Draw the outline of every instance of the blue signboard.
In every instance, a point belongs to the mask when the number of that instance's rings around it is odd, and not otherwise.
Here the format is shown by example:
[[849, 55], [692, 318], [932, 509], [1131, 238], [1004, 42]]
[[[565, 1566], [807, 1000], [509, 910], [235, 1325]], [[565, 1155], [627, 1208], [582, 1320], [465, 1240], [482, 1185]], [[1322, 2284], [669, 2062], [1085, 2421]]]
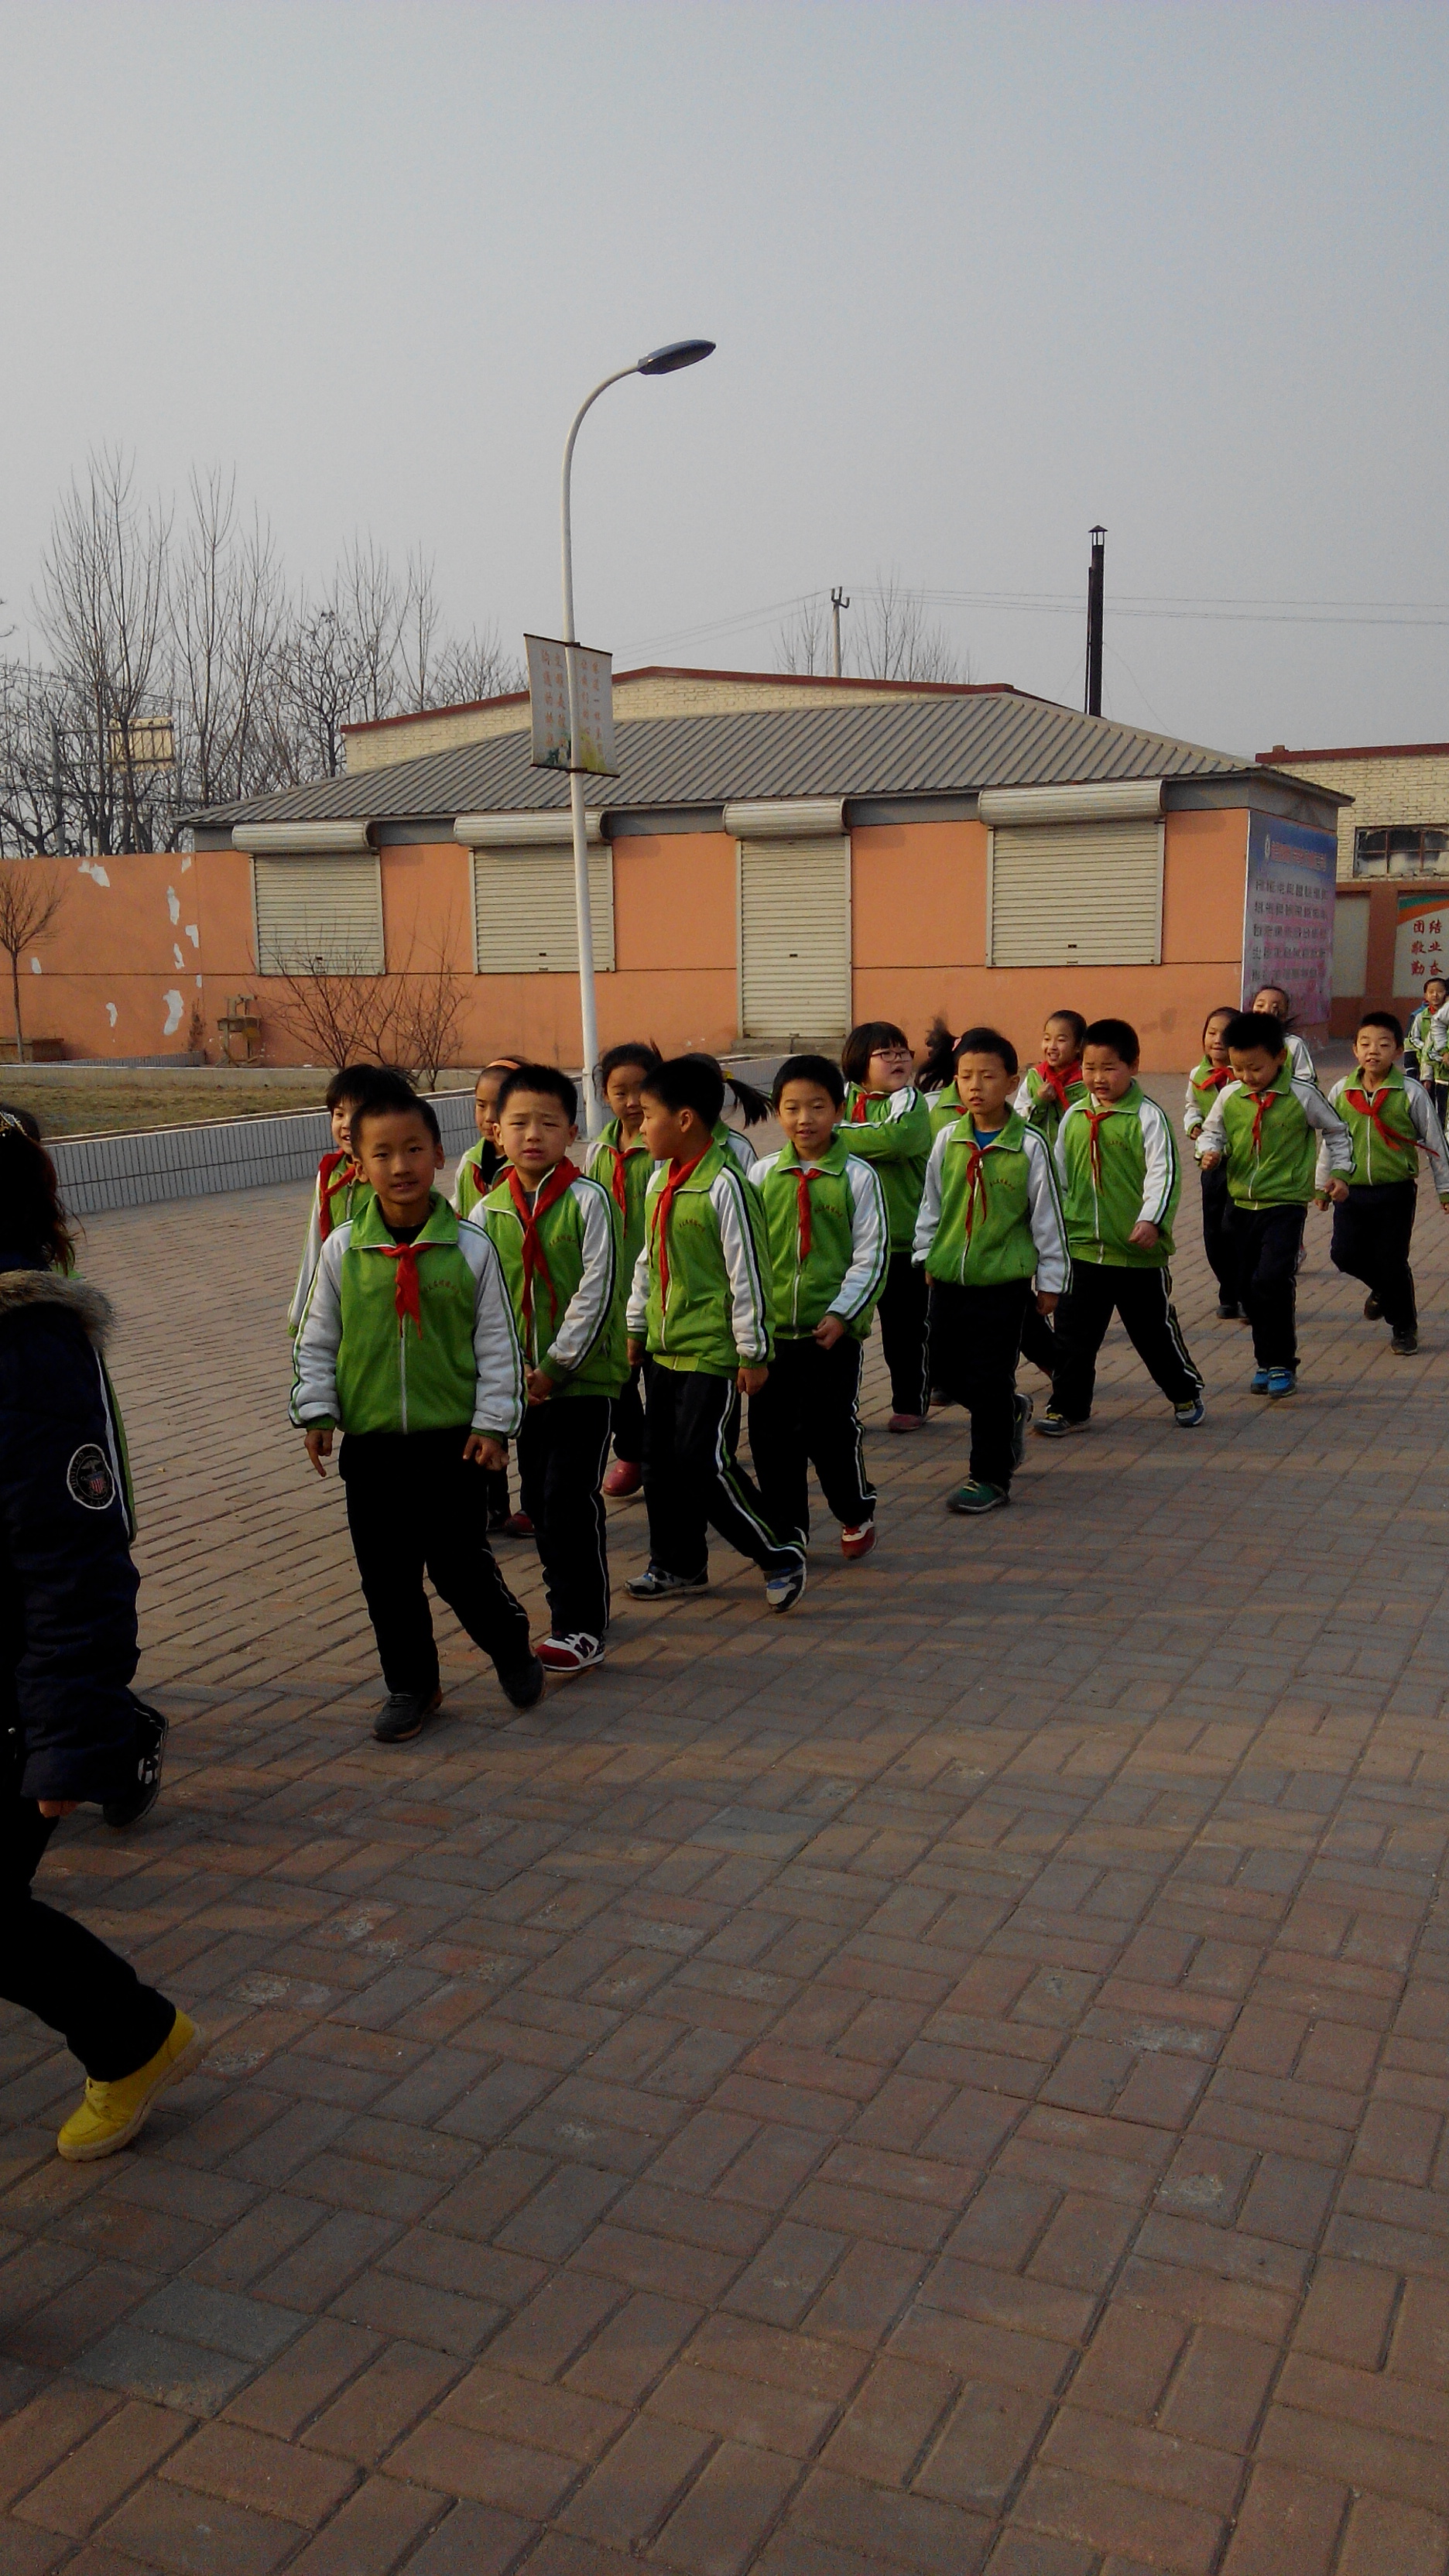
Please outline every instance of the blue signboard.
[[1330, 1004], [1337, 852], [1335, 835], [1254, 812], [1250, 815], [1242, 957], [1242, 998], [1245, 1008], [1264, 984], [1279, 986], [1289, 994], [1295, 1019], [1309, 1027], [1327, 1024]]

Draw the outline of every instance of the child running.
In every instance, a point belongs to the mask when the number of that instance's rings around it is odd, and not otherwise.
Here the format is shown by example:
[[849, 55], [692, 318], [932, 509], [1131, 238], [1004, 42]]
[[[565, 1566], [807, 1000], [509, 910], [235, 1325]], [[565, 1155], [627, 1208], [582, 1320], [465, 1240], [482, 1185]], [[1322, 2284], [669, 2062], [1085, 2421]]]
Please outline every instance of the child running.
[[[1199, 1166], [1204, 1251], [1218, 1286], [1217, 1316], [1224, 1320], [1237, 1320], [1242, 1313], [1232, 1241], [1226, 1229], [1227, 1182], [1221, 1163], [1207, 1170]], [[1234, 1006], [1220, 1006], [1209, 1014], [1202, 1032], [1203, 1057], [1188, 1077], [1183, 1128], [1195, 1151], [1203, 1125], [1221, 1090], [1234, 1079], [1224, 1036], [1228, 1023], [1239, 1015]]]
[[476, 1141], [466, 1149], [457, 1164], [454, 1179], [453, 1204], [458, 1215], [469, 1216], [497, 1181], [504, 1160], [498, 1144], [497, 1111], [499, 1092], [508, 1073], [516, 1069], [522, 1060], [509, 1055], [491, 1060], [478, 1074], [474, 1096]]
[[1014, 1386], [1023, 1320], [1031, 1305], [1049, 1315], [1072, 1278], [1065, 1226], [1050, 1146], [1010, 1103], [1018, 1072], [1016, 1050], [1000, 1033], [982, 1026], [965, 1032], [957, 1042], [956, 1087], [962, 1114], [937, 1136], [927, 1169], [913, 1252], [931, 1283], [930, 1342], [932, 1381], [971, 1413], [970, 1478], [947, 1499], [950, 1511], [975, 1516], [1007, 1505], [1033, 1406]]
[[[657, 1049], [646, 1042], [624, 1043], [605, 1052], [596, 1074], [611, 1114], [588, 1158], [588, 1174], [608, 1188], [619, 1212], [623, 1232], [622, 1275], [628, 1289], [644, 1242], [644, 1199], [653, 1166], [642, 1130], [642, 1085], [662, 1060]], [[644, 1448], [644, 1422], [639, 1367], [630, 1368], [613, 1410], [614, 1461], [605, 1476], [602, 1491], [611, 1500], [627, 1500], [641, 1491]]]
[[[1426, 1088], [1400, 1072], [1396, 1061], [1403, 1034], [1397, 1016], [1385, 1011], [1368, 1011], [1359, 1024], [1354, 1048], [1358, 1071], [1335, 1084], [1327, 1099], [1347, 1127], [1354, 1155], [1346, 1195], [1335, 1204], [1330, 1257], [1337, 1269], [1366, 1283], [1365, 1318], [1388, 1321], [1395, 1355], [1410, 1356], [1418, 1350], [1416, 1299], [1409, 1255], [1416, 1208], [1418, 1154], [1426, 1153], [1440, 1204], [1449, 1213], [1449, 1167], [1442, 1130]], [[1322, 1206], [1331, 1171], [1324, 1140], [1320, 1138], [1316, 1180]]]
[[904, 1032], [896, 1024], [878, 1021], [861, 1024], [847, 1036], [840, 1061], [847, 1085], [843, 1112], [849, 1151], [876, 1165], [883, 1188], [890, 1230], [890, 1261], [878, 1308], [883, 1351], [890, 1379], [892, 1408], [889, 1429], [905, 1435], [922, 1429], [929, 1406], [926, 1281], [911, 1259], [916, 1221], [932, 1140], [928, 1099], [914, 1086], [914, 1059]]
[[1313, 1057], [1304, 1039], [1292, 1029], [1292, 999], [1284, 987], [1264, 984], [1257, 992], [1251, 1005], [1251, 1014], [1276, 1017], [1282, 1025], [1291, 1075], [1294, 1081], [1305, 1081], [1316, 1085], [1317, 1078]]
[[1180, 1191], [1180, 1170], [1171, 1122], [1138, 1085], [1139, 1041], [1132, 1026], [1109, 1017], [1087, 1026], [1081, 1054], [1086, 1095], [1069, 1107], [1060, 1124], [1055, 1152], [1072, 1262], [1072, 1280], [1054, 1318], [1057, 1362], [1050, 1405], [1036, 1431], [1057, 1439], [1089, 1427], [1094, 1392], [1096, 1358], [1114, 1311], [1182, 1428], [1194, 1428], [1203, 1421], [1202, 1380], [1186, 1349], [1171, 1296], [1172, 1223]]
[[1229, 1196], [1226, 1227], [1236, 1259], [1239, 1290], [1252, 1330], [1256, 1365], [1250, 1391], [1277, 1399], [1293, 1395], [1297, 1385], [1296, 1280], [1307, 1206], [1315, 1194], [1316, 1135], [1324, 1141], [1325, 1169], [1319, 1195], [1338, 1203], [1345, 1199], [1354, 1152], [1346, 1127], [1313, 1082], [1290, 1072], [1288, 1033], [1276, 1012], [1237, 1014], [1223, 1032], [1235, 1079], [1220, 1091], [1198, 1139], [1199, 1160], [1206, 1171], [1224, 1165]]
[[1416, 1077], [1427, 1092], [1442, 1128], [1449, 1094], [1449, 1065], [1445, 1053], [1445, 1029], [1435, 1025], [1449, 1007], [1449, 985], [1442, 976], [1435, 975], [1424, 981], [1422, 1002], [1413, 1014], [1406, 1035], [1406, 1072], [1408, 1054], [1414, 1056]]
[[604, 1659], [610, 1597], [602, 1482], [609, 1454], [613, 1403], [626, 1376], [621, 1220], [611, 1193], [598, 1180], [582, 1175], [568, 1155], [576, 1133], [577, 1091], [571, 1079], [556, 1067], [524, 1064], [505, 1075], [496, 1113], [506, 1168], [482, 1205], [479, 1217], [500, 1258], [524, 1357], [527, 1407], [517, 1441], [522, 1503], [535, 1531], [550, 1611], [550, 1633], [535, 1649], [546, 1671], [573, 1676]]
[[773, 1346], [767, 1237], [763, 1201], [713, 1134], [723, 1107], [724, 1083], [717, 1069], [695, 1057], [679, 1057], [658, 1065], [643, 1084], [643, 1133], [655, 1165], [646, 1200], [646, 1241], [634, 1274], [628, 1310], [629, 1363], [644, 1362], [648, 1431], [643, 1481], [651, 1547], [647, 1570], [627, 1583], [634, 1598], [655, 1599], [707, 1590], [709, 1527], [762, 1568], [770, 1608], [788, 1611], [806, 1588], [804, 1549], [771, 1528], [760, 1495], [737, 1462], [741, 1394], [754, 1396], [765, 1381]]
[[350, 1123], [352, 1114], [378, 1076], [378, 1067], [353, 1064], [336, 1072], [327, 1086], [325, 1102], [330, 1115], [333, 1146], [320, 1159], [302, 1257], [288, 1313], [288, 1331], [296, 1335], [316, 1271], [321, 1248], [336, 1226], [360, 1211], [368, 1190], [351, 1149]]
[[319, 1477], [338, 1428], [349, 1529], [388, 1692], [372, 1732], [382, 1744], [410, 1742], [440, 1704], [438, 1657], [423, 1579], [424, 1569], [469, 1636], [493, 1660], [502, 1689], [517, 1709], [534, 1705], [544, 1688], [544, 1668], [531, 1651], [527, 1615], [504, 1581], [487, 1544], [483, 1468], [501, 1468], [524, 1411], [523, 1363], [497, 1255], [483, 1229], [457, 1215], [434, 1185], [444, 1159], [434, 1108], [397, 1074], [381, 1073], [353, 1117], [352, 1146], [370, 1189], [356, 1216], [333, 1229], [323, 1247], [296, 1341], [291, 1414]]
[[828, 1507], [841, 1524], [841, 1551], [849, 1561], [864, 1557], [875, 1546], [875, 1490], [866, 1476], [858, 1402], [863, 1344], [886, 1273], [890, 1235], [881, 1183], [870, 1165], [847, 1150], [848, 1131], [836, 1132], [845, 1090], [838, 1067], [818, 1054], [789, 1057], [777, 1071], [772, 1100], [788, 1143], [753, 1166], [752, 1178], [764, 1201], [773, 1274], [776, 1349], [765, 1383], [749, 1400], [750, 1445], [769, 1525], [808, 1542], [807, 1466], [814, 1466]]

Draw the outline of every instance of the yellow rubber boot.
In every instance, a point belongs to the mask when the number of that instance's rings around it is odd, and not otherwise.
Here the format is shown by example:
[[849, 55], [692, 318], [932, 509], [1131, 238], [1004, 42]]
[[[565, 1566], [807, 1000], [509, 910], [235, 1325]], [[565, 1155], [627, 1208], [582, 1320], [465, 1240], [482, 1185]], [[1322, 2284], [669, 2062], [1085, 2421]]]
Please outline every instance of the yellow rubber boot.
[[139, 2132], [160, 2094], [196, 2065], [207, 2047], [206, 2037], [180, 2010], [164, 2043], [142, 2067], [126, 2077], [109, 2081], [88, 2079], [83, 2103], [60, 2130], [57, 2143], [60, 2156], [71, 2161], [91, 2161], [110, 2155], [129, 2143]]

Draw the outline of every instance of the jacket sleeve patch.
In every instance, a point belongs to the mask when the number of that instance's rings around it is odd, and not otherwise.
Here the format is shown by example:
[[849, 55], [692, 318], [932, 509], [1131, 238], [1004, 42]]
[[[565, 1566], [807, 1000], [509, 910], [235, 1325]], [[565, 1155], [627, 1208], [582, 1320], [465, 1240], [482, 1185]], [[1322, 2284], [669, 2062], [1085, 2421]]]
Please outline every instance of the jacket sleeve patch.
[[84, 1443], [73, 1452], [66, 1471], [66, 1488], [72, 1499], [88, 1511], [103, 1512], [115, 1504], [118, 1490], [114, 1472], [103, 1451], [95, 1443]]

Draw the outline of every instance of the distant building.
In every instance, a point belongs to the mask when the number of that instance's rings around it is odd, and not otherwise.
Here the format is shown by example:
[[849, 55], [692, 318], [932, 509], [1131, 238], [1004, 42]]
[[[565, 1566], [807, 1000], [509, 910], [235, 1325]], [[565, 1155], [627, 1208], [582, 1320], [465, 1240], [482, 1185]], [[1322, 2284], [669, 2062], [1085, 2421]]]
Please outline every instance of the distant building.
[[1449, 970], [1449, 743], [1362, 746], [1292, 751], [1281, 745], [1258, 757], [1260, 764], [1350, 797], [1339, 813], [1332, 1029], [1347, 1035], [1362, 1008], [1391, 1007], [1405, 1017], [1418, 1002], [1425, 977]]

